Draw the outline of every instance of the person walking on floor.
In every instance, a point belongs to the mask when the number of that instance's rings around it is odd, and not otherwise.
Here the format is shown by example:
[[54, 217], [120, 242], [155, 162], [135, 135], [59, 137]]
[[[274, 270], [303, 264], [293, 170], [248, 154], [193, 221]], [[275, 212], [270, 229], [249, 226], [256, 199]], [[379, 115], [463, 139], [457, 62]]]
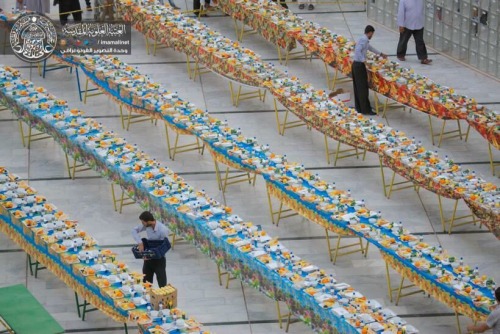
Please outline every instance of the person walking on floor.
[[397, 48], [397, 59], [404, 62], [406, 59], [407, 45], [409, 40], [413, 35], [416, 45], [416, 50], [418, 58], [422, 64], [429, 64], [433, 61], [428, 58], [427, 50], [425, 44], [424, 39], [424, 0], [400, 0], [398, 10], [397, 22], [399, 27], [400, 36]]
[[82, 22], [82, 12], [79, 0], [54, 0], [53, 5], [59, 5], [59, 12], [60, 22], [63, 26], [67, 24], [69, 15], [71, 14], [75, 22]]
[[[137, 242], [139, 251], [144, 251], [144, 241], [138, 234], [145, 231], [147, 236], [147, 240], [163, 240], [168, 237], [169, 232], [166, 226], [161, 223], [156, 221], [152, 213], [148, 211], [143, 211], [139, 217], [142, 224], [132, 229], [132, 235], [135, 241]], [[156, 275], [159, 287], [163, 287], [167, 285], [166, 262], [165, 256], [159, 259], [145, 259], [143, 266], [144, 281], [147, 282], [153, 283], [153, 277]]]
[[369, 97], [368, 74], [365, 63], [366, 59], [367, 51], [370, 51], [387, 59], [387, 56], [374, 48], [368, 43], [373, 36], [375, 31], [374, 26], [368, 25], [365, 28], [364, 35], [356, 42], [352, 67], [352, 74], [356, 111], [362, 114], [369, 115], [375, 115], [371, 108]]
[[298, 0], [299, 5], [299, 9], [304, 9], [307, 3], [308, 6], [308, 10], [312, 10], [316, 7], [313, 5], [317, 2], [314, 0]]

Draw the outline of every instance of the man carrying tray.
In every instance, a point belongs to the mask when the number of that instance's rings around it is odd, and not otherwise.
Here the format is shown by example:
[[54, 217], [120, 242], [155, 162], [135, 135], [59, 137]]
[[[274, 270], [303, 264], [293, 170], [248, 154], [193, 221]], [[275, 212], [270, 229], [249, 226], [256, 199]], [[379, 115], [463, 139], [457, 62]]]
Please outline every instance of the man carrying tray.
[[[132, 235], [137, 244], [137, 250], [142, 253], [147, 247], [146, 242], [155, 240], [158, 241], [168, 239], [168, 228], [160, 222], [157, 222], [150, 211], [145, 211], [140, 214], [139, 218], [142, 224], [132, 229]], [[153, 283], [153, 277], [155, 273], [160, 288], [167, 285], [166, 262], [164, 254], [159, 258], [151, 258], [153, 259], [144, 258], [143, 273], [145, 276], [143, 281]], [[139, 233], [143, 232], [146, 231], [147, 239], [141, 239]]]

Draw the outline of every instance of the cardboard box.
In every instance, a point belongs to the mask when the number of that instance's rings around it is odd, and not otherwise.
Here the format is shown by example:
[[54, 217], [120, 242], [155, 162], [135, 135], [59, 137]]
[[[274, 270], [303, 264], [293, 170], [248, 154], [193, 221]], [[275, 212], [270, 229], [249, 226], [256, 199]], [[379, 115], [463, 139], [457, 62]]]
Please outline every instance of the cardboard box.
[[168, 309], [177, 307], [177, 289], [169, 284], [162, 288], [151, 289], [151, 305], [154, 310], [159, 310], [160, 301], [163, 305], [163, 309]]

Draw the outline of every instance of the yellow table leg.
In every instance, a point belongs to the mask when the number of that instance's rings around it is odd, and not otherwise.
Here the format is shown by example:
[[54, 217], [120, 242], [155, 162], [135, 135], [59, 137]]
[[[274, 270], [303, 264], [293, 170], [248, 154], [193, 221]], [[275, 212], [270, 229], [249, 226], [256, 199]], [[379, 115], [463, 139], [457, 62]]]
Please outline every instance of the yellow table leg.
[[469, 137], [471, 127], [469, 123], [467, 129], [465, 136], [465, 142], [467, 142]]
[[112, 199], [115, 213], [116, 212], [118, 211], [117, 205], [117, 202], [115, 192], [113, 183], [111, 183], [111, 189]]
[[229, 287], [229, 282], [232, 280], [236, 279], [236, 277], [232, 277], [229, 272], [225, 271], [222, 271], [220, 264], [217, 264], [218, 277], [220, 286], [222, 286], [222, 277], [224, 276], [226, 277], [226, 281], [225, 288], [228, 289]]
[[407, 278], [403, 275], [402, 274], [401, 279], [400, 283], [397, 288], [393, 288], [391, 284], [391, 282], [389, 270], [389, 265], [386, 261], [386, 276], [388, 288], [389, 297], [391, 302], [393, 301], [393, 292], [397, 291], [397, 293], [395, 305], [399, 305], [398, 304], [401, 298], [405, 297], [419, 293], [425, 292], [422, 290], [417, 290], [411, 291], [407, 293], [401, 293], [405, 290], [416, 286], [414, 284], [404, 285], [404, 280]]
[[172, 240], [171, 245], [171, 249], [174, 250], [175, 244], [177, 241], [181, 241], [184, 239], [181, 237], [177, 237], [177, 236], [176, 232], [173, 232], [169, 234], [169, 238], [170, 236]]
[[[277, 211], [273, 211], [273, 207], [271, 197], [271, 195], [268, 188], [266, 187], [268, 199], [268, 201], [272, 223], [278, 226], [281, 219], [289, 218], [297, 215], [299, 214], [295, 212], [291, 209], [283, 209], [283, 202], [280, 201], [279, 209]], [[289, 212], [293, 212], [293, 213], [288, 214], [284, 215], [282, 214], [287, 213]], [[274, 217], [277, 216], [276, 218]]]
[[288, 313], [282, 314], [280, 308], [279, 301], [276, 301], [276, 306], [278, 318], [278, 322], [281, 330], [283, 328], [282, 325], [284, 319], [288, 320], [287, 321], [287, 324], [285, 332], [288, 332], [290, 323], [291, 321], [291, 313], [290, 309]]
[[189, 79], [191, 79], [191, 62], [188, 54], [186, 54], [186, 65]]
[[388, 290], [388, 294], [389, 296], [390, 302], [393, 302], [393, 298], [392, 291], [393, 291], [391, 281], [389, 269], [389, 266], [387, 262], [386, 263], [386, 278]]
[[87, 77], [85, 85], [85, 89], [83, 103], [86, 104], [88, 92], [88, 88], [89, 80]]
[[493, 154], [492, 147], [491, 143], [488, 143], [488, 147], [490, 162], [490, 166], [493, 176], [497, 175], [496, 174], [496, 168], [500, 167], [500, 161], [499, 163], [495, 163]]
[[455, 311], [455, 315], [457, 328], [458, 334], [462, 334], [462, 332], [460, 322], [459, 315], [457, 311]]
[[66, 169], [67, 167], [68, 174], [70, 179], [72, 178], [71, 169], [69, 159], [69, 157], [67, 153], [65, 153]]
[[229, 86], [230, 92], [231, 102], [233, 106], [235, 106], [234, 95], [234, 93], [232, 81], [229, 81]]
[[328, 137], [325, 133], [324, 137], [325, 145], [325, 150], [327, 162], [327, 164], [330, 164], [330, 152], [328, 142]]
[[150, 55], [150, 50], [149, 39], [146, 35], [145, 37], [146, 47], [147, 55]]
[[[441, 197], [442, 196], [438, 195], [438, 200], [440, 215], [441, 222], [443, 227], [443, 232], [447, 232], [446, 228], [448, 224], [448, 234], [451, 234], [454, 227], [457, 227], [465, 225], [472, 224], [476, 225], [477, 221], [475, 216], [472, 211], [470, 215], [457, 216], [458, 204], [459, 200], [455, 200], [453, 207], [452, 216], [448, 221], [444, 215], [444, 211], [442, 203]], [[482, 222], [479, 227], [482, 228]]]
[[38, 141], [52, 138], [52, 137], [46, 134], [41, 132], [39, 133], [33, 133], [33, 129], [28, 123], [28, 135], [25, 135], [24, 132], [23, 121], [19, 120], [19, 128], [21, 136], [23, 147], [27, 147], [29, 150], [31, 147], [31, 143], [35, 141]]
[[280, 123], [278, 110], [276, 98], [274, 98], [274, 106], [276, 119], [278, 131], [279, 132], [277, 133], [281, 135], [281, 125]]

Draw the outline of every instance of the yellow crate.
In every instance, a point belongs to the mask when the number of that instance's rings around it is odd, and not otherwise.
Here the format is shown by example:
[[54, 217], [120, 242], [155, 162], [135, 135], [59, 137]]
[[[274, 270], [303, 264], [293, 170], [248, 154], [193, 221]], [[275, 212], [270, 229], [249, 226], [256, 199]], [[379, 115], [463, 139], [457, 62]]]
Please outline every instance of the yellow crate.
[[153, 309], [158, 310], [160, 301], [163, 305], [163, 309], [169, 308], [173, 308], [177, 307], [177, 289], [169, 284], [163, 288], [157, 289], [151, 289], [151, 305]]

